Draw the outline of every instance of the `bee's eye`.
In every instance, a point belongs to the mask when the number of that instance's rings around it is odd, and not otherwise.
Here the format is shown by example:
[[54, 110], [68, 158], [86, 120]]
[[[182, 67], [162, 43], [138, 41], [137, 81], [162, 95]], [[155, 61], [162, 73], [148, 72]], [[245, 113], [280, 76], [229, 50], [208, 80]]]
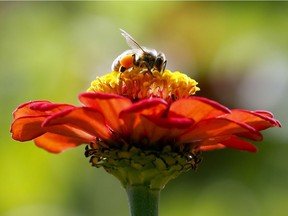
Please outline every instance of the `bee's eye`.
[[129, 68], [133, 66], [134, 59], [134, 55], [127, 55], [123, 57], [120, 61], [121, 66], [126, 67], [124, 68]]

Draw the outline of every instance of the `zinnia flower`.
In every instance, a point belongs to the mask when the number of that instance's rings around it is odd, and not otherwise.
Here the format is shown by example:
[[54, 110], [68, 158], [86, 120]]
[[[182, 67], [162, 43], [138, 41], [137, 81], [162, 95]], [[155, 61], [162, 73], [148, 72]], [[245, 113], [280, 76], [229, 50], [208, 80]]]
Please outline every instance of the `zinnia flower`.
[[11, 127], [12, 136], [14, 140], [25, 141], [34, 140], [36, 145], [52, 153], [57, 153], [83, 144], [87, 144], [85, 155], [90, 158], [92, 165], [96, 167], [101, 167], [118, 178], [124, 187], [129, 191], [130, 186], [137, 185], [143, 185], [153, 190], [161, 190], [169, 180], [174, 178], [184, 171], [196, 168], [201, 159], [199, 152], [209, 150], [218, 149], [226, 147], [245, 151], [256, 152], [256, 147], [246, 140], [258, 141], [262, 140], [261, 130], [281, 125], [270, 112], [264, 111], [232, 110], [214, 101], [201, 97], [193, 96], [198, 89], [196, 81], [179, 72], [171, 72], [166, 70], [162, 73], [155, 71], [151, 73], [141, 73], [137, 70], [122, 73], [114, 72], [96, 79], [86, 93], [80, 94], [79, 99], [83, 106], [75, 106], [67, 104], [58, 104], [47, 101], [32, 101], [19, 106], [14, 113], [14, 121]]
[[[196, 156], [202, 151], [222, 148], [226, 147], [255, 152], [257, 147], [245, 140], [261, 141], [263, 137], [260, 131], [270, 127], [281, 125], [268, 111], [230, 110], [217, 102], [201, 97], [191, 96], [199, 89], [196, 82], [183, 74], [166, 70], [162, 74], [156, 71], [152, 74], [135, 71], [121, 73], [116, 72], [97, 78], [86, 93], [80, 94], [79, 99], [83, 106], [78, 107], [66, 104], [58, 104], [47, 101], [33, 101], [20, 105], [14, 113], [14, 120], [11, 129], [13, 139], [21, 141], [34, 140], [36, 145], [54, 154], [82, 144], [91, 144], [86, 150], [86, 156], [92, 156], [92, 164], [96, 166], [110, 164], [111, 154], [117, 153], [116, 157], [133, 157], [132, 151], [140, 152], [146, 154], [166, 154], [175, 160], [174, 154], [185, 160], [183, 166], [190, 164], [194, 169], [200, 159]], [[164, 170], [169, 166], [169, 160], [160, 157]], [[139, 164], [134, 166], [143, 166]]]

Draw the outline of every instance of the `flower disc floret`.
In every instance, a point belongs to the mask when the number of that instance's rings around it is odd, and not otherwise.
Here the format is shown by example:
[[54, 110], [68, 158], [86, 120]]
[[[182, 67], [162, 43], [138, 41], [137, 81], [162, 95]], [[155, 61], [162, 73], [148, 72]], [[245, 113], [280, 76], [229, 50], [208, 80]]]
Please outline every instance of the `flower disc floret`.
[[152, 73], [146, 72], [140, 72], [138, 68], [130, 71], [126, 71], [122, 73], [113, 71], [109, 74], [97, 78], [91, 83], [91, 87], [87, 90], [90, 92], [101, 92], [117, 94], [128, 98], [132, 100], [133, 102], [149, 98], [161, 98], [165, 100], [169, 103], [182, 98], [186, 98], [196, 94], [194, 93], [200, 89], [197, 86], [197, 82], [186, 75], [179, 72], [173, 72], [166, 70], [163, 72], [153, 71]]

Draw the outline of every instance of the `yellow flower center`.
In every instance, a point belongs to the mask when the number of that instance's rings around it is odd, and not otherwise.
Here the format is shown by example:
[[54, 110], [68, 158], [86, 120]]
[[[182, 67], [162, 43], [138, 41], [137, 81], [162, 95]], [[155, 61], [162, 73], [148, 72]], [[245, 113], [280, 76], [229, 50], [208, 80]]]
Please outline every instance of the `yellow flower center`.
[[166, 70], [163, 72], [153, 71], [152, 73], [148, 72], [142, 73], [137, 69], [132, 69], [134, 70], [122, 72], [124, 73], [114, 71], [109, 74], [96, 78], [96, 80], [92, 81], [91, 86], [88, 90], [90, 92], [98, 92], [111, 93], [121, 95], [129, 98], [133, 101], [137, 101], [142, 99], [151, 98], [161, 98], [165, 100], [169, 103], [174, 101], [178, 99], [188, 97], [195, 94], [195, 92], [200, 89], [195, 85], [199, 84], [196, 81], [190, 78], [186, 75], [179, 72], [173, 72]]

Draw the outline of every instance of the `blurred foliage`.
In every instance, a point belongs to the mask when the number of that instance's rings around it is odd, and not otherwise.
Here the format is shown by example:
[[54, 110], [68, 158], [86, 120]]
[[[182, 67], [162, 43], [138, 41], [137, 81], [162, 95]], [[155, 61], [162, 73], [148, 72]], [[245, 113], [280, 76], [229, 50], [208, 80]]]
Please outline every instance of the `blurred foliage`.
[[11, 113], [19, 104], [31, 100], [43, 99], [58, 102], [78, 104], [77, 95], [86, 90], [93, 79], [110, 71], [111, 64], [115, 57], [128, 48], [118, 29], [123, 28], [145, 46], [161, 50], [166, 54], [168, 61], [168, 68], [186, 73], [197, 80], [201, 89], [200, 95], [215, 99], [231, 108], [264, 109], [271, 110], [284, 126], [280, 129], [273, 129], [264, 132], [265, 141], [257, 144], [260, 153], [255, 154], [226, 150], [203, 153], [204, 160], [197, 171], [184, 174], [167, 185], [162, 194], [160, 215], [170, 216], [174, 215], [223, 216], [227, 215], [242, 216], [246, 215], [263, 216], [275, 215], [279, 216], [288, 214], [288, 198], [287, 137], [287, 118], [288, 102], [287, 97], [288, 83], [288, 3], [283, 2], [115, 2], [0, 2], [0, 109], [1, 117], [0, 174], [1, 178], [0, 191], [0, 215], [7, 216], [45, 215], [62, 216], [87, 216], [128, 215], [128, 206], [125, 193], [118, 181], [101, 169], [91, 168], [83, 154], [84, 146], [58, 155], [53, 155], [35, 147], [32, 143], [19, 143], [10, 138], [9, 129], [12, 118]]

